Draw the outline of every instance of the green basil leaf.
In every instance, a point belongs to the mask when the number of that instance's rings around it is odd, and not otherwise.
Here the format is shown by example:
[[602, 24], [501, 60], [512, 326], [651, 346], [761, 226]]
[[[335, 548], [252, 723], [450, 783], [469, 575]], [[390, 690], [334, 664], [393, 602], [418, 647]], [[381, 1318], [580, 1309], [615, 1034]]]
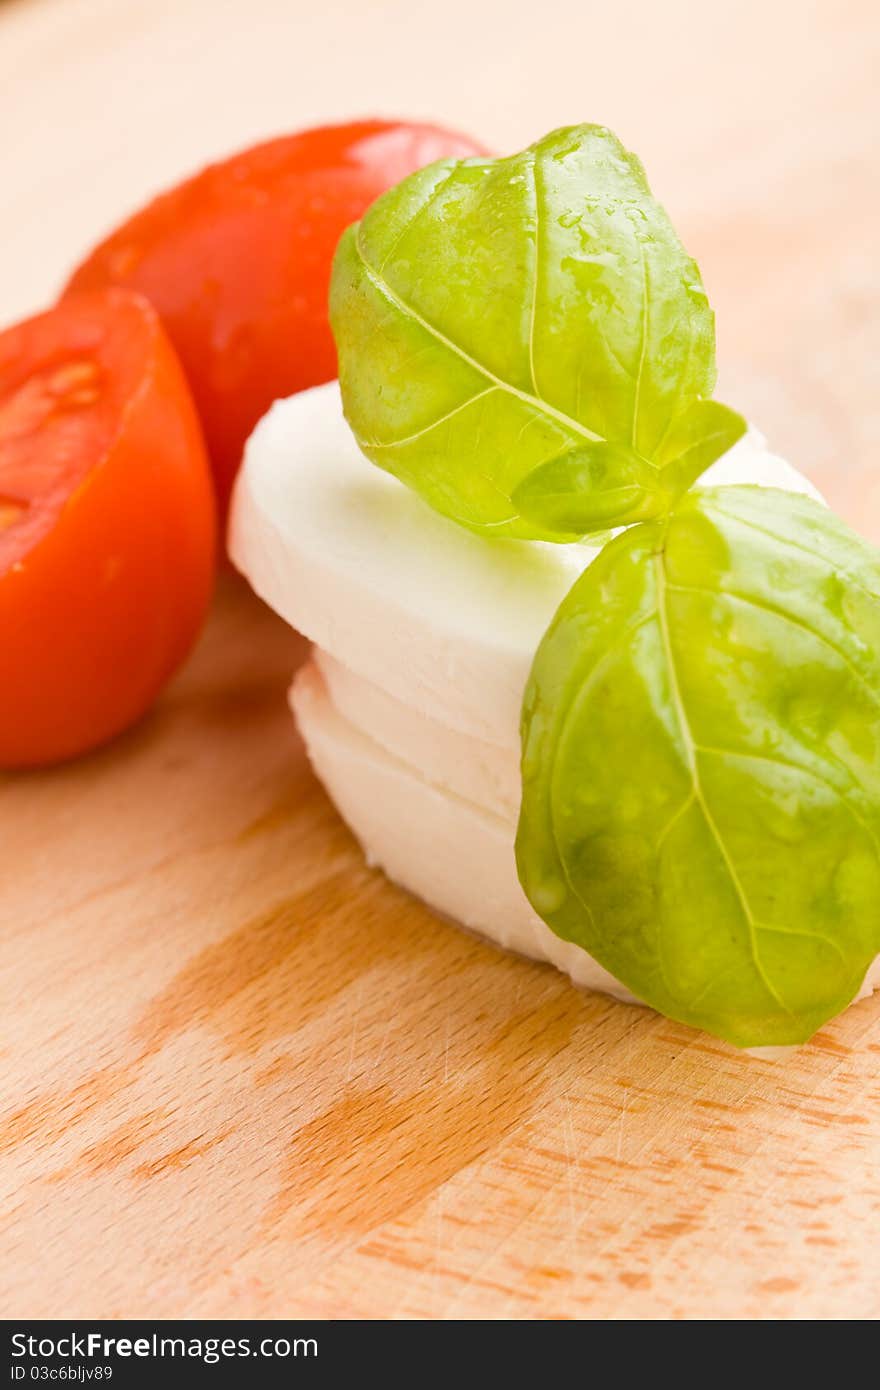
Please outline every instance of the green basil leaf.
[[585, 445], [552, 459], [529, 474], [513, 491], [512, 499], [521, 516], [543, 528], [582, 537], [608, 525], [625, 525], [666, 515], [671, 501], [661, 484], [659, 470], [626, 446], [602, 443]]
[[728, 407], [713, 400], [699, 400], [692, 403], [686, 410], [674, 417], [657, 455], [657, 462], [662, 471], [663, 484], [669, 495], [676, 499], [685, 493], [713, 462], [729, 450], [745, 433], [747, 426], [742, 416]]
[[739, 486], [691, 492], [668, 520], [634, 526], [605, 547], [564, 600], [535, 657], [523, 707], [523, 797], [516, 849], [521, 882], [535, 909], [558, 935], [578, 943], [641, 998], [665, 1014], [746, 1047], [800, 1043], [851, 1002], [880, 946], [880, 557], [813, 500], [774, 490]]
[[666, 516], [675, 502], [720, 455], [730, 449], [744, 433], [747, 425], [740, 415], [715, 401], [697, 401], [673, 420], [663, 443], [659, 465], [641, 457], [626, 445], [605, 443], [589, 444], [564, 452], [535, 469], [513, 490], [512, 500], [522, 518], [556, 534], [558, 539], [588, 535], [609, 523], [617, 527]]
[[[641, 164], [604, 128], [585, 125], [557, 131], [511, 159], [443, 161], [413, 175], [377, 201], [340, 242], [334, 265], [330, 303], [345, 414], [365, 455], [412, 487], [439, 511], [472, 528], [521, 537], [570, 540], [566, 516], [558, 532], [553, 507], [539, 508], [537, 481], [529, 492], [530, 514], [521, 513], [514, 496], [520, 483], [555, 458], [601, 444], [621, 445], [625, 473], [631, 455], [674, 462], [685, 450], [703, 468], [723, 451], [729, 436], [693, 409], [711, 393], [715, 378], [713, 317], [695, 264], [685, 253], [664, 211], [651, 195]], [[624, 492], [621, 513], [604, 516], [609, 524], [621, 524], [632, 503]], [[606, 502], [617, 487], [609, 475]]]

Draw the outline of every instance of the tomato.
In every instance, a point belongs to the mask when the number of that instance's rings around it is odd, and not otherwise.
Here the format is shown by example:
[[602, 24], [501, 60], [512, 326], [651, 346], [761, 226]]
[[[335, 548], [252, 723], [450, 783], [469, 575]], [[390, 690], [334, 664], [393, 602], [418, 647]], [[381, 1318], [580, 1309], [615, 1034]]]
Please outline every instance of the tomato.
[[483, 153], [470, 139], [433, 126], [384, 121], [358, 121], [351, 125], [323, 126], [262, 144], [210, 167], [149, 204], [105, 240], [73, 274], [68, 289], [79, 291], [109, 284], [132, 286], [154, 302], [180, 355], [201, 415], [224, 513], [247, 436], [274, 400], [336, 376], [336, 356], [327, 316], [329, 271], [339, 237], [376, 197], [411, 172], [441, 157]]
[[484, 152], [468, 138], [431, 126], [373, 120], [310, 130], [264, 143], [208, 168], [152, 202], [101, 243], [71, 277], [69, 291], [114, 284], [129, 286], [147, 295], [156, 306], [185, 367], [205, 430], [223, 512], [248, 434], [273, 401], [336, 375], [336, 356], [326, 312], [331, 260], [341, 233], [379, 194], [419, 167], [445, 156], [461, 157]]
[[188, 651], [203, 621], [212, 590], [216, 547], [216, 516], [210, 472], [200, 426], [182, 370], [154, 309], [143, 297], [118, 289], [76, 297], [0, 334], [0, 768], [34, 766], [74, 756], [111, 738], [141, 716]]

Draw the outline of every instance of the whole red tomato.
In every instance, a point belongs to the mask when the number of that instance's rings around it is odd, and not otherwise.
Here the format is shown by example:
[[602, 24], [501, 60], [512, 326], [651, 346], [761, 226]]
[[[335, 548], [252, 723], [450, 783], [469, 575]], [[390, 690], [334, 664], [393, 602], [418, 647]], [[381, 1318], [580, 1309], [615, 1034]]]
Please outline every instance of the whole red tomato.
[[107, 740], [140, 717], [188, 651], [202, 624], [213, 587], [216, 544], [215, 498], [200, 425], [181, 367], [153, 307], [141, 296], [113, 289], [71, 298], [55, 308], [0, 334], [0, 768], [30, 767], [74, 756]]
[[485, 152], [469, 138], [429, 125], [372, 120], [309, 130], [262, 144], [209, 167], [152, 202], [101, 243], [72, 275], [66, 293], [115, 284], [139, 290], [155, 305], [184, 365], [203, 423], [223, 513], [248, 434], [273, 401], [336, 375], [336, 356], [326, 311], [332, 257], [341, 233], [376, 197], [414, 170], [442, 157], [462, 157]]

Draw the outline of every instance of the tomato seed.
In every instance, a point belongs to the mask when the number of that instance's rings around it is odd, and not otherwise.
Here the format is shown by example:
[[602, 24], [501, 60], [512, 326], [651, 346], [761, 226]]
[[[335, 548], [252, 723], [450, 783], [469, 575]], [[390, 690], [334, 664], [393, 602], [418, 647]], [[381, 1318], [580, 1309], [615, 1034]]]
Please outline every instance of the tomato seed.
[[38, 375], [26, 381], [16, 390], [0, 402], [0, 439], [11, 440], [24, 437], [36, 431], [56, 408], [57, 402], [47, 391], [45, 380]]
[[69, 362], [49, 372], [37, 372], [8, 397], [0, 401], [0, 436], [9, 439], [24, 436], [34, 432], [59, 410], [93, 405], [100, 396], [100, 369], [96, 363], [85, 359]]
[[55, 395], [66, 395], [80, 387], [93, 386], [96, 382], [99, 375], [99, 370], [95, 362], [87, 360], [81, 360], [68, 363], [57, 369], [48, 377], [47, 386], [51, 393]]
[[0, 497], [0, 532], [14, 525], [27, 509], [25, 505], [11, 499]]

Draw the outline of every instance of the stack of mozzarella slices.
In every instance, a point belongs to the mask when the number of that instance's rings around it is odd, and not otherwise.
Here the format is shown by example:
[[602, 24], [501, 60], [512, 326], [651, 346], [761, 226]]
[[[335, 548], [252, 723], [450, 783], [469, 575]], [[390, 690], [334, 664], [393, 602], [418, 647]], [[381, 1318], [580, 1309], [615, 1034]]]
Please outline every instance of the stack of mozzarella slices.
[[[624, 989], [580, 947], [557, 937], [532, 910], [519, 884], [513, 850], [520, 794], [519, 708], [534, 653], [559, 603], [597, 552], [586, 546], [481, 538], [435, 513], [401, 483], [364, 460], [344, 418], [336, 382], [276, 403], [249, 441], [237, 489], [230, 533], [231, 557], [261, 597], [315, 646], [294, 680], [290, 699], [315, 770], [371, 862], [436, 909], [503, 946], [556, 965], [580, 985], [628, 997]], [[752, 483], [818, 495], [807, 481], [751, 431], [706, 474], [706, 483]], [[874, 967], [861, 993], [871, 992]]]

